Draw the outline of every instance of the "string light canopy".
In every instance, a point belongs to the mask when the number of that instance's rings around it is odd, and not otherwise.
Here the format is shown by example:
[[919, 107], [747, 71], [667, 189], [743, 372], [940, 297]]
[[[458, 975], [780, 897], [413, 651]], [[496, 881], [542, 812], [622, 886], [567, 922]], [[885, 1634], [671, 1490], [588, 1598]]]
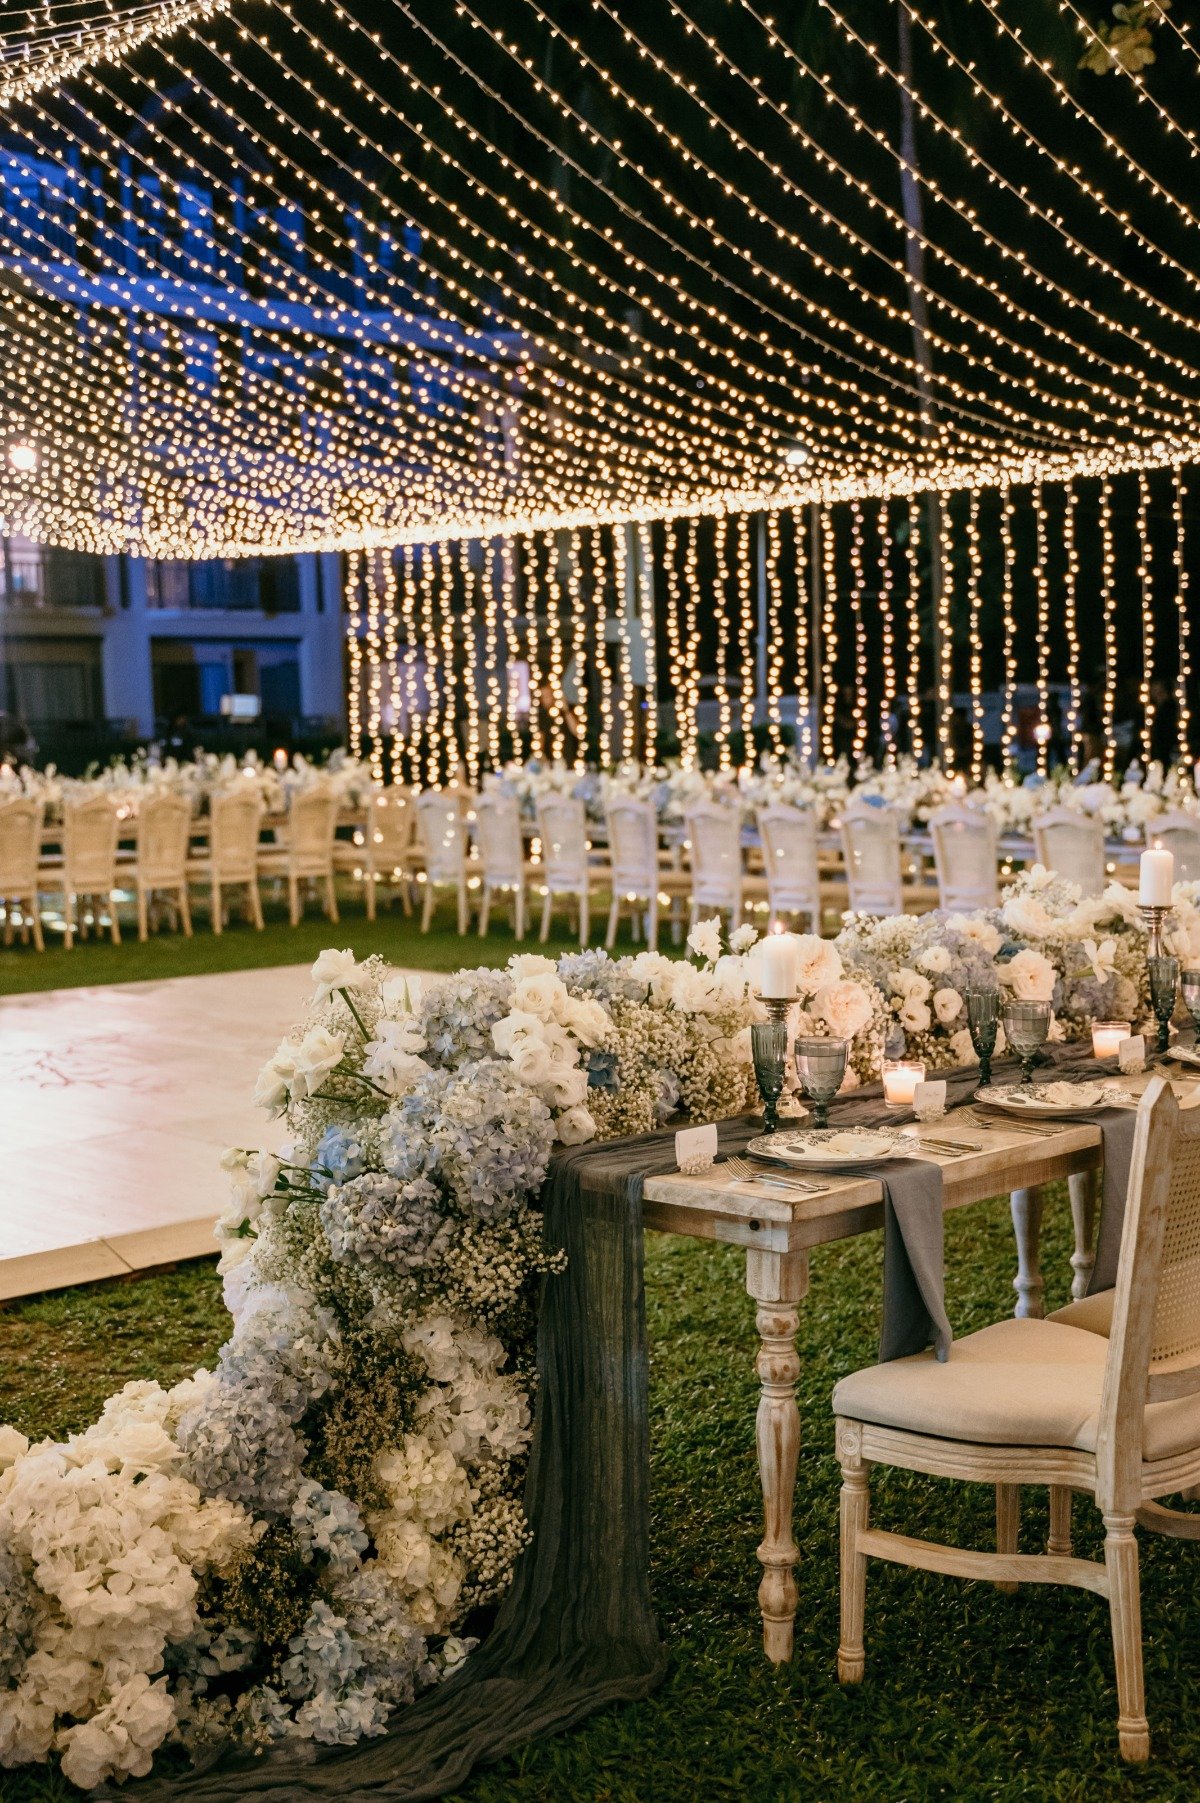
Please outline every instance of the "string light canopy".
[[[855, 558], [892, 526], [879, 504], [925, 493], [1103, 479], [1191, 463], [1200, 444], [1200, 197], [1189, 193], [1191, 129], [1172, 114], [1171, 60], [1195, 73], [1192, 42], [1149, 7], [1136, 53], [1073, 5], [1048, 3], [1037, 32], [1017, 0], [972, 0], [952, 32], [913, 0], [818, 6], [804, 31], [766, 16], [757, 0], [670, 0], [634, 15], [602, 0], [203, 0], [49, 0], [11, 15], [0, 49], [0, 527], [81, 550], [185, 557], [416, 544], [856, 503]], [[734, 661], [749, 642], [740, 532], [734, 520], [719, 549], [729, 559]], [[770, 537], [762, 550], [770, 584], [783, 581]], [[541, 574], [558, 589], [571, 580], [556, 558]], [[1143, 56], [1148, 32], [1163, 52], [1153, 71]], [[856, 568], [830, 574], [854, 598]], [[722, 750], [739, 721], [724, 709]]]

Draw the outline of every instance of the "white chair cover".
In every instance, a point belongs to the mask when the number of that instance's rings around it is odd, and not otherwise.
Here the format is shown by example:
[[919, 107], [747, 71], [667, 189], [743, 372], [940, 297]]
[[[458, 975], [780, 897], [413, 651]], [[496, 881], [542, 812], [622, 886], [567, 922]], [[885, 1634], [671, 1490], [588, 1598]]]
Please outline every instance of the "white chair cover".
[[904, 910], [899, 816], [890, 808], [851, 804], [843, 814], [841, 832], [850, 910], [880, 916], [902, 914]]
[[741, 838], [741, 818], [737, 809], [714, 804], [695, 808], [686, 814], [685, 821], [690, 847], [693, 919], [702, 909], [716, 909], [729, 914], [734, 924], [741, 920], [744, 877]]
[[950, 805], [933, 812], [928, 823], [933, 843], [940, 907], [951, 912], [995, 908], [999, 901], [998, 864], [995, 827], [986, 811], [961, 805]]
[[1034, 819], [1032, 826], [1037, 860], [1048, 869], [1078, 885], [1084, 896], [1100, 895], [1106, 887], [1104, 826], [1099, 817], [1068, 808], [1057, 808]]
[[757, 820], [762, 846], [771, 917], [802, 915], [809, 917], [812, 932], [820, 930], [821, 910], [816, 819], [810, 810], [779, 804], [758, 810]]

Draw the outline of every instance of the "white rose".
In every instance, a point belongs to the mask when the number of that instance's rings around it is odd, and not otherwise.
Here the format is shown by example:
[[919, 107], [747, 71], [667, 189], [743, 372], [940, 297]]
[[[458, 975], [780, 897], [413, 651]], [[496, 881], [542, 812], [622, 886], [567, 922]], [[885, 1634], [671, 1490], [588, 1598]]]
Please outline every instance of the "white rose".
[[358, 964], [351, 949], [340, 950], [329, 948], [321, 952], [312, 967], [312, 978], [315, 986], [314, 1001], [319, 1004], [329, 999], [335, 991], [343, 989], [360, 990], [369, 986], [371, 981], [370, 974]]
[[731, 934], [729, 942], [731, 950], [736, 954], [742, 955], [748, 952], [757, 940], [758, 936], [756, 928], [748, 924], [739, 925]]
[[688, 934], [687, 944], [694, 955], [714, 965], [721, 954], [721, 924], [719, 916], [696, 924]]
[[318, 1026], [310, 1029], [293, 1049], [293, 1073], [291, 1092], [294, 1099], [300, 1100], [317, 1093], [333, 1070], [341, 1063], [345, 1049], [345, 1035]]
[[716, 988], [711, 973], [682, 962], [673, 964], [670, 994], [671, 1004], [678, 1012], [692, 1014], [711, 1012], [718, 1000]]
[[931, 1013], [927, 1003], [913, 998], [906, 998], [898, 1012], [898, 1020], [907, 1032], [923, 1032], [928, 1030], [931, 1024]]
[[532, 1087], [539, 1088], [550, 1080], [554, 1071], [554, 1063], [549, 1049], [544, 1042], [527, 1035], [515, 1043], [510, 1054], [513, 1066], [520, 1080]]
[[261, 1070], [257, 1079], [253, 1100], [255, 1105], [264, 1108], [273, 1116], [281, 1113], [286, 1106], [294, 1073], [294, 1066], [289, 1045], [285, 1041], [271, 1059]]
[[492, 1040], [497, 1053], [502, 1057], [510, 1056], [514, 1045], [524, 1037], [542, 1038], [543, 1023], [538, 1016], [522, 1010], [515, 1010], [492, 1026]]
[[969, 1030], [963, 1027], [949, 1038], [949, 1048], [956, 1064], [969, 1065], [978, 1062]]
[[906, 999], [918, 1003], [925, 1002], [931, 994], [932, 986], [928, 979], [916, 971], [908, 967], [903, 967], [889, 974], [889, 981], [893, 993]]
[[918, 956], [917, 963], [921, 969], [931, 974], [941, 974], [949, 968], [951, 961], [950, 953], [945, 946], [936, 945], [928, 948]]
[[568, 998], [561, 1023], [575, 1038], [588, 1047], [600, 1046], [609, 1037], [612, 1027], [611, 1019], [603, 1005], [591, 998]]
[[957, 914], [947, 918], [946, 926], [964, 938], [978, 945], [990, 956], [995, 956], [1003, 943], [1003, 935], [988, 921], [982, 917]]
[[507, 969], [516, 984], [528, 977], [536, 975], [557, 975], [557, 967], [554, 961], [542, 954], [524, 953], [510, 958]]
[[572, 1109], [585, 1101], [589, 1085], [587, 1073], [579, 1067], [558, 1067], [551, 1069], [549, 1076], [539, 1084], [539, 1094], [549, 1107], [557, 1109]]
[[843, 973], [843, 963], [836, 946], [814, 934], [788, 935], [793, 952], [798, 992], [805, 996], [814, 994], [818, 990], [839, 982]]
[[961, 998], [955, 990], [948, 988], [943, 988], [935, 992], [933, 999], [933, 1007], [939, 1024], [946, 1026], [958, 1016], [961, 1010]]
[[869, 1023], [873, 1012], [870, 999], [861, 985], [853, 982], [843, 982], [822, 987], [814, 997], [814, 1007], [835, 1037], [851, 1039]]
[[559, 1140], [564, 1144], [571, 1145], [582, 1143], [596, 1136], [596, 1124], [589, 1111], [585, 1107], [577, 1106], [569, 1109], [557, 1118], [556, 1129]]
[[1030, 947], [1019, 952], [1000, 968], [1001, 981], [1009, 988], [1016, 999], [1025, 1000], [1048, 1001], [1052, 998], [1056, 980], [1055, 968], [1045, 956]]
[[569, 1001], [568, 991], [554, 972], [542, 972], [525, 975], [515, 986], [512, 1005], [514, 1009], [532, 1013], [542, 1020], [548, 1021], [559, 1018], [562, 1010]]

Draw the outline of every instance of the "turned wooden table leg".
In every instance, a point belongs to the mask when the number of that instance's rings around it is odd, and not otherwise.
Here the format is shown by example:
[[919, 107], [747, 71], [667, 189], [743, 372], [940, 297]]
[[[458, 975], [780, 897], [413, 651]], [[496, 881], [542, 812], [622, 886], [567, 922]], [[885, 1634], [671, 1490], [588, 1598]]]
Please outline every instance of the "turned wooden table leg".
[[1018, 1268], [1013, 1283], [1018, 1298], [1015, 1310], [1016, 1318], [1042, 1318], [1044, 1314], [1043, 1292], [1044, 1283], [1040, 1266], [1040, 1242], [1043, 1206], [1041, 1188], [1035, 1187], [1011, 1192], [1011, 1211], [1017, 1246]]
[[1068, 1185], [1074, 1232], [1074, 1248], [1071, 1258], [1073, 1274], [1071, 1292], [1073, 1299], [1079, 1300], [1086, 1294], [1095, 1261], [1095, 1228], [1097, 1189], [1097, 1173], [1092, 1171], [1071, 1174], [1068, 1178]]
[[748, 1251], [746, 1288], [756, 1303], [756, 1322], [761, 1344], [756, 1363], [761, 1386], [756, 1422], [757, 1449], [764, 1508], [764, 1536], [756, 1554], [764, 1570], [758, 1593], [763, 1625], [764, 1650], [769, 1659], [776, 1664], [791, 1659], [797, 1598], [795, 1570], [798, 1555], [793, 1536], [793, 1502], [800, 1441], [800, 1421], [795, 1395], [800, 1366], [795, 1346], [800, 1302], [809, 1286], [807, 1252], [786, 1252]]

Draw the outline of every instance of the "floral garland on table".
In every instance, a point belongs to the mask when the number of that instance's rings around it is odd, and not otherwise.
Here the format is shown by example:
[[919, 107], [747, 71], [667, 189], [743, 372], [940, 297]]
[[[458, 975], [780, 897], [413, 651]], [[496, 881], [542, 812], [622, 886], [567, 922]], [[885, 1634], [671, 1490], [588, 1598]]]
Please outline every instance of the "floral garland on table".
[[[704, 1119], [743, 1111], [754, 1099], [748, 1027], [759, 1016], [749, 928], [725, 951], [715, 922], [692, 933], [693, 962], [584, 952], [560, 958], [515, 957], [505, 971], [466, 971], [421, 993], [380, 961], [331, 950], [316, 960], [313, 1005], [261, 1072], [255, 1098], [284, 1130], [276, 1151], [233, 1150], [224, 1157], [234, 1196], [217, 1229], [232, 1332], [215, 1365], [166, 1391], [153, 1381], [127, 1384], [86, 1432], [32, 1446], [11, 1427], [0, 1433], [0, 1767], [59, 1758], [66, 1777], [80, 1787], [147, 1772], [164, 1746], [207, 1758], [215, 1751], [343, 1745], [383, 1732], [391, 1713], [470, 1655], [475, 1610], [501, 1597], [529, 1533], [520, 1500], [530, 1439], [537, 1291], [561, 1263], [543, 1248], [538, 1199], [554, 1145], [652, 1128], [685, 1107]], [[807, 1029], [854, 1034], [853, 1081], [876, 1068], [884, 1013], [874, 986], [821, 940], [799, 940]]]
[[989, 771], [982, 790], [970, 793], [966, 800], [984, 806], [1001, 833], [1029, 834], [1035, 817], [1053, 808], [1064, 807], [1102, 819], [1109, 835], [1135, 843], [1142, 842], [1153, 822], [1167, 812], [1179, 810], [1195, 814], [1200, 810], [1192, 773], [1185, 765], [1166, 769], [1156, 761], [1144, 771], [1133, 763], [1119, 785], [1102, 779], [1082, 783], [1063, 770], [1016, 785]]
[[161, 758], [142, 748], [127, 758], [117, 756], [105, 768], [94, 768], [81, 778], [65, 777], [52, 764], [40, 771], [24, 765], [16, 769], [0, 762], [0, 796], [22, 794], [41, 800], [49, 823], [61, 822], [65, 802], [100, 792], [112, 796], [125, 815], [134, 816], [142, 802], [154, 795], [173, 794], [186, 797], [195, 815], [207, 813], [216, 792], [254, 782], [267, 813], [282, 813], [293, 795], [316, 785], [331, 789], [342, 806], [358, 809], [365, 805], [374, 785], [369, 765], [339, 748], [322, 764], [314, 763], [297, 753], [284, 771], [278, 771], [252, 751], [239, 759], [232, 754], [198, 753], [194, 759]]
[[908, 1054], [923, 1059], [930, 1069], [950, 1068], [976, 1061], [966, 1020], [965, 994], [972, 987], [997, 987], [997, 958], [1005, 939], [993, 920], [985, 915], [931, 915], [850, 919], [834, 943], [844, 955], [871, 978], [883, 1001], [889, 1029], [902, 1034]]

